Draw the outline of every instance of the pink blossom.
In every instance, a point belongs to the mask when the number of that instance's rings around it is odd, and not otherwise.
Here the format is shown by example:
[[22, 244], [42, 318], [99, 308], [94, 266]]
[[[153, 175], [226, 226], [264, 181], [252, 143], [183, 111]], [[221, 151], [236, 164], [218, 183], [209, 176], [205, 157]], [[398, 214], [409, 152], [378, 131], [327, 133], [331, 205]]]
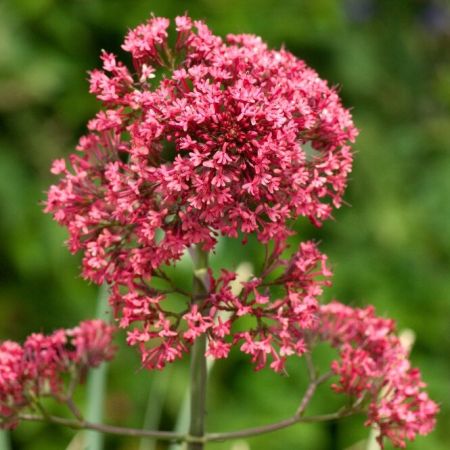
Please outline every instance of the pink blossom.
[[0, 426], [3, 428], [14, 428], [17, 424], [17, 420], [15, 416], [18, 409], [27, 404], [28, 401], [24, 395], [21, 383], [22, 362], [24, 357], [23, 348], [17, 343], [9, 341], [5, 341], [0, 346]]
[[187, 331], [182, 335], [186, 340], [191, 341], [195, 340], [199, 336], [204, 333], [213, 326], [213, 319], [207, 316], [203, 316], [199, 311], [199, 307], [198, 304], [194, 304], [188, 313], [184, 314], [183, 317], [187, 324]]
[[[392, 321], [376, 317], [373, 308], [353, 309], [336, 302], [321, 307], [318, 303], [324, 286], [331, 284], [327, 259], [313, 242], [304, 242], [290, 255], [286, 244], [295, 219], [302, 215], [318, 226], [340, 207], [352, 164], [351, 144], [358, 135], [349, 111], [343, 107], [336, 91], [303, 62], [285, 50], [270, 50], [258, 36], [246, 35], [215, 36], [204, 23], [185, 16], [175, 18], [175, 45], [169, 44], [169, 19], [155, 17], [129, 31], [121, 48], [131, 54], [131, 71], [111, 53], [101, 52], [103, 68], [90, 72], [90, 90], [102, 104], [102, 109], [89, 121], [87, 134], [80, 139], [76, 154], [69, 155], [69, 163], [57, 159], [51, 169], [61, 180], [49, 189], [45, 210], [69, 230], [69, 250], [83, 253], [83, 276], [91, 281], [111, 284], [110, 304], [120, 327], [127, 329], [127, 343], [139, 349], [143, 367], [158, 370], [184, 355], [201, 335], [208, 339], [207, 356], [226, 359], [233, 345], [249, 356], [257, 371], [267, 366], [281, 373], [288, 357], [304, 355], [317, 339], [330, 342], [340, 353], [331, 368], [338, 378], [332, 389], [369, 405], [367, 425], [377, 425], [380, 445], [386, 437], [398, 446], [433, 429], [437, 405], [427, 397], [418, 371], [411, 368]], [[0, 349], [0, 393], [11, 402], [0, 405], [11, 424], [24, 401], [23, 392], [12, 387], [20, 376], [34, 380], [34, 391], [59, 393], [62, 373], [71, 365], [95, 366], [112, 356], [110, 327], [91, 320], [70, 331], [60, 331], [51, 336], [31, 335], [23, 348], [7, 342]], [[238, 274], [225, 270], [205, 273], [206, 291], [200, 297], [177, 287], [165, 272], [166, 266], [175, 264], [187, 249], [195, 245], [207, 252], [214, 249], [219, 236], [246, 239], [252, 233], [268, 250], [261, 272], [242, 284], [239, 295], [231, 287]], [[69, 341], [76, 349], [66, 349]]]
[[31, 334], [22, 346], [14, 342], [6, 341], [0, 344], [0, 428], [8, 428], [15, 427], [18, 422], [18, 414], [24, 409], [30, 407], [32, 399], [42, 396], [52, 396], [58, 400], [65, 395], [67, 375], [73, 376], [74, 371], [78, 371], [80, 375], [88, 368], [97, 366], [104, 361], [112, 359], [116, 350], [111, 342], [113, 330], [111, 326], [99, 320], [83, 321], [76, 328], [65, 330], [58, 330], [49, 336], [38, 333]]
[[110, 360], [114, 357], [115, 349], [111, 344], [114, 328], [101, 320], [96, 319], [82, 322], [74, 328], [65, 332], [71, 339], [74, 350], [71, 355], [71, 359], [78, 365], [84, 365], [90, 367], [96, 367], [105, 361]]
[[[276, 361], [271, 367], [281, 370], [287, 357], [293, 355], [301, 356], [307, 349], [303, 338], [304, 330], [314, 330], [317, 325], [318, 302], [323, 286], [329, 284], [330, 272], [326, 264], [326, 256], [320, 253], [312, 242], [305, 242], [288, 258], [282, 257], [286, 244], [276, 246], [270, 257], [270, 263], [262, 275], [242, 283], [242, 289], [239, 295], [232, 294], [231, 284], [236, 277], [235, 273], [224, 270], [216, 277], [211, 270], [208, 275], [211, 288], [203, 300], [187, 306], [183, 312], [177, 313], [166, 308], [166, 294], [152, 288], [141, 280], [129, 280], [128, 293], [124, 294], [117, 285], [113, 286], [111, 302], [121, 327], [130, 329], [127, 342], [141, 351], [143, 364], [150, 369], [162, 369], [166, 363], [182, 356], [199, 336], [206, 335], [209, 343], [208, 356], [222, 358], [229, 354], [232, 344], [238, 345], [244, 353], [249, 354], [257, 369], [262, 369], [266, 363]], [[256, 324], [244, 332], [239, 324], [242, 316], [254, 317]], [[282, 270], [277, 278], [270, 281], [270, 285], [277, 286], [282, 294], [275, 296], [270, 294], [268, 280], [278, 268]], [[173, 346], [173, 353], [167, 353], [167, 346]], [[263, 351], [261, 341], [266, 343]], [[164, 360], [165, 355], [171, 359]]]
[[339, 382], [333, 385], [334, 390], [359, 399], [368, 403], [368, 418], [365, 425], [375, 425], [379, 432], [378, 441], [382, 447], [385, 438], [389, 439], [395, 447], [406, 447], [406, 440], [413, 440], [417, 434], [423, 435], [431, 432], [435, 424], [435, 417], [439, 409], [438, 405], [430, 399], [423, 389], [426, 385], [421, 379], [419, 370], [411, 367], [407, 358], [407, 354], [395, 332], [394, 321], [375, 316], [373, 306], [362, 309], [349, 307], [335, 302], [320, 307], [320, 324], [318, 332], [322, 339], [326, 340], [339, 349], [340, 358], [332, 363], [332, 369], [339, 377]]
[[62, 173], [65, 173], [66, 169], [65, 159], [58, 159], [54, 161], [52, 165], [51, 172], [56, 175], [58, 175]]
[[219, 339], [211, 339], [209, 342], [208, 348], [205, 356], [209, 356], [215, 359], [222, 359], [227, 357], [229, 353], [231, 348], [231, 344]]
[[[214, 35], [203, 22], [184, 16], [175, 19], [175, 48], [169, 46], [169, 20], [153, 17], [127, 34], [122, 48], [131, 53], [133, 70], [128, 70], [113, 53], [102, 52], [103, 69], [91, 71], [90, 90], [103, 103], [103, 108], [88, 124], [88, 134], [79, 140], [78, 154], [69, 156], [71, 169], [64, 169], [60, 161], [53, 168], [62, 175], [59, 183], [49, 189], [46, 211], [52, 213], [57, 221], [69, 229], [69, 250], [83, 252], [83, 276], [97, 283], [107, 282], [112, 285], [111, 304], [122, 327], [130, 328], [128, 343], [140, 347], [146, 367], [162, 367], [164, 356], [171, 360], [182, 355], [197, 337], [205, 333], [216, 348], [226, 335], [218, 322], [221, 311], [231, 315], [230, 325], [246, 314], [254, 316], [260, 324], [248, 334], [256, 342], [265, 342], [264, 333], [271, 333], [271, 350], [265, 354], [277, 361], [277, 370], [283, 364], [278, 355], [301, 354], [295, 343], [301, 340], [301, 329], [314, 328], [317, 302], [323, 283], [314, 281], [315, 276], [326, 276], [323, 255], [319, 254], [312, 243], [304, 243], [292, 261], [284, 261], [277, 255], [277, 262], [287, 271], [279, 281], [284, 293], [279, 299], [271, 299], [261, 278], [245, 285], [241, 297], [232, 297], [226, 280], [219, 275], [209, 296], [195, 308], [172, 314], [164, 309], [165, 295], [151, 287], [162, 265], [176, 262], [188, 247], [198, 243], [206, 251], [213, 249], [219, 235], [237, 238], [240, 233], [253, 234], [264, 244], [274, 240], [279, 248], [291, 233], [290, 222], [300, 216], [305, 216], [318, 225], [330, 215], [333, 207], [339, 208], [352, 162], [350, 146], [357, 133], [348, 110], [343, 107], [336, 92], [301, 60], [285, 50], [269, 50], [260, 38], [248, 35], [229, 35], [225, 40]], [[239, 336], [227, 330], [231, 342], [240, 341]], [[257, 367], [262, 367], [265, 358], [256, 357]]]
[[[246, 35], [228, 36], [225, 41], [213, 35], [206, 25], [185, 16], [176, 18], [177, 40], [176, 49], [169, 49], [168, 38], [169, 20], [162, 18], [153, 18], [128, 33], [123, 48], [132, 54], [135, 76], [111, 53], [102, 52], [103, 69], [91, 72], [91, 90], [105, 106], [89, 124], [89, 134], [81, 138], [78, 148], [80, 156], [70, 156], [72, 172], [68, 173], [59, 160], [52, 171], [63, 175], [58, 185], [49, 190], [46, 210], [69, 229], [71, 251], [85, 251], [84, 275], [95, 281], [120, 281], [131, 268], [132, 252], [142, 249], [149, 260], [139, 264], [143, 275], [150, 276], [152, 268], [177, 259], [189, 245], [200, 243], [208, 250], [215, 245], [217, 233], [234, 237], [240, 232], [256, 233], [263, 243], [273, 239], [283, 240], [289, 233], [288, 221], [302, 214], [318, 225], [330, 215], [333, 206], [339, 207], [352, 161], [349, 144], [357, 134], [348, 111], [343, 108], [335, 91], [301, 60], [284, 50], [269, 50], [260, 38]], [[89, 250], [105, 228], [122, 237], [115, 245], [105, 246], [101, 257], [88, 256]], [[164, 77], [158, 86], [148, 79], [157, 71]], [[157, 228], [165, 234], [159, 242], [154, 238]], [[156, 215], [159, 220], [150, 223], [145, 219]], [[314, 148], [313, 155], [306, 154], [306, 147]], [[119, 271], [115, 262], [119, 257], [121, 262]], [[186, 54], [178, 61], [178, 53]]]

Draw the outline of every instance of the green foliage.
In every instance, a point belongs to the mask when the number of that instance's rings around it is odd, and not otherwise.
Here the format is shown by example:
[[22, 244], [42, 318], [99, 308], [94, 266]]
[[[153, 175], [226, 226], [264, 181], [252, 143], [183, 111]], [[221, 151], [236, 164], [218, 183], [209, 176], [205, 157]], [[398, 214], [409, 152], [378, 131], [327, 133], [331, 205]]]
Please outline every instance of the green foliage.
[[[318, 230], [302, 221], [298, 224], [299, 238], [313, 237], [322, 241], [322, 249], [329, 255], [335, 272], [334, 285], [325, 296], [354, 304], [374, 303], [380, 313], [394, 317], [401, 328], [413, 328], [418, 338], [411, 359], [422, 368], [433, 398], [443, 403], [436, 432], [407, 448], [441, 450], [448, 449], [450, 421], [449, 375], [450, 257], [450, 42], [449, 5], [445, 0], [398, 2], [387, 0], [284, 0], [248, 0], [138, 2], [108, 1], [4, 0], [0, 6], [0, 200], [1, 261], [0, 290], [0, 338], [22, 339], [31, 332], [75, 325], [81, 319], [94, 316], [96, 289], [79, 278], [79, 258], [70, 255], [62, 244], [66, 234], [40, 210], [45, 191], [52, 180], [49, 171], [51, 160], [71, 152], [87, 121], [99, 107], [87, 92], [86, 71], [99, 65], [98, 56], [101, 48], [120, 53], [120, 40], [128, 28], [144, 20], [152, 9], [156, 15], [174, 16], [188, 10], [192, 16], [204, 18], [217, 34], [248, 32], [259, 34], [274, 47], [283, 45], [317, 69], [322, 77], [340, 85], [345, 104], [353, 107], [355, 122], [361, 130], [352, 180], [346, 198], [352, 207], [335, 212], [335, 219]], [[235, 351], [231, 359], [215, 364], [209, 389], [208, 430], [221, 431], [252, 426], [291, 415], [306, 383], [303, 362], [290, 365], [289, 377], [280, 377], [269, 372], [253, 373], [244, 356]], [[123, 345], [118, 360], [111, 365], [111, 384], [104, 419], [110, 423], [138, 427], [142, 425], [150, 384], [165, 373], [149, 374], [139, 369], [139, 357]], [[369, 430], [362, 427], [363, 418], [351, 418], [332, 425], [303, 425], [251, 440], [250, 446], [262, 450], [306, 449], [311, 450], [335, 450], [347, 448], [368, 436]], [[40, 424], [25, 424], [11, 434], [12, 449], [43, 450], [66, 448], [74, 432]], [[170, 385], [160, 423], [166, 429], [173, 428], [187, 384], [187, 360], [170, 369]], [[251, 242], [246, 255], [235, 241], [229, 254], [222, 243], [212, 264], [223, 262], [231, 269], [245, 259], [257, 266], [262, 250]], [[106, 437], [105, 449], [137, 450], [138, 439]], [[313, 412], [334, 410], [336, 399], [327, 392], [313, 403]], [[189, 282], [186, 268], [179, 276], [178, 285]], [[233, 448], [229, 444], [210, 444], [217, 450]]]

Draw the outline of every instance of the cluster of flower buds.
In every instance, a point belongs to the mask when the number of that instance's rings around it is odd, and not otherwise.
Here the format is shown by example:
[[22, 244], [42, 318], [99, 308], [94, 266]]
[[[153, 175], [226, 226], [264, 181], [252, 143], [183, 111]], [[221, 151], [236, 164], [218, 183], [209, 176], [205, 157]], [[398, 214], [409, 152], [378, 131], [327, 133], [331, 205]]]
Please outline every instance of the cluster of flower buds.
[[336, 392], [343, 393], [355, 399], [358, 404], [368, 404], [368, 419], [365, 425], [373, 425], [379, 430], [378, 441], [383, 448], [383, 439], [388, 438], [393, 445], [402, 448], [406, 446], [406, 439], [413, 440], [417, 434], [426, 435], [434, 428], [436, 415], [439, 409], [436, 403], [431, 400], [423, 389], [426, 385], [422, 380], [418, 369], [412, 368], [408, 359], [407, 350], [395, 334], [395, 326], [394, 321], [378, 317], [374, 313], [374, 308], [370, 306], [364, 309], [352, 308], [336, 302], [320, 307], [320, 318], [317, 333], [318, 338], [329, 342], [339, 350], [339, 359], [332, 363], [332, 371], [339, 376], [339, 381], [332, 386]]
[[112, 344], [113, 327], [100, 320], [83, 321], [74, 329], [58, 330], [48, 336], [38, 333], [33, 334], [28, 337], [23, 345], [10, 341], [6, 341], [0, 344], [0, 428], [12, 428], [17, 425], [20, 413], [27, 409], [36, 409], [40, 398], [47, 396], [60, 400], [64, 400], [68, 388], [67, 379], [77, 382], [81, 382], [87, 370], [113, 358], [116, 349]]

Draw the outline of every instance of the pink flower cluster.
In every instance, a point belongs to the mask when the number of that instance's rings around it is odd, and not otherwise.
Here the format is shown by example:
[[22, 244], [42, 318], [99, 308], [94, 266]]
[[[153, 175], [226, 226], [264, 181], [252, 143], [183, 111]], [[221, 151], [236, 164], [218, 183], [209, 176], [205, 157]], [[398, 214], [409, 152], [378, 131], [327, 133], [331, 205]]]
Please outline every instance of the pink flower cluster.
[[[385, 436], [398, 446], [404, 446], [406, 439], [431, 431], [438, 407], [425, 394], [418, 370], [411, 369], [406, 354], [394, 332], [393, 322], [376, 317], [372, 309], [352, 309], [337, 303], [319, 307], [318, 300], [331, 275], [325, 258], [311, 241], [302, 243], [292, 256], [286, 256], [291, 223], [301, 215], [319, 225], [331, 215], [333, 207], [340, 207], [352, 163], [351, 145], [357, 134], [348, 110], [343, 107], [336, 92], [309, 67], [286, 50], [270, 51], [260, 38], [248, 35], [230, 35], [224, 40], [212, 34], [204, 23], [185, 16], [176, 18], [174, 45], [169, 44], [169, 19], [154, 18], [128, 32], [122, 48], [131, 54], [132, 70], [110, 53], [102, 52], [103, 69], [90, 73], [90, 90], [105, 106], [88, 124], [89, 133], [80, 139], [76, 154], [53, 163], [52, 172], [61, 176], [59, 183], [50, 188], [45, 210], [69, 230], [69, 250], [83, 252], [83, 276], [97, 283], [108, 283], [111, 287], [110, 303], [120, 327], [128, 329], [127, 343], [140, 349], [144, 368], [159, 369], [185, 354], [200, 335], [208, 336], [207, 357], [226, 358], [233, 344], [249, 355], [257, 370], [269, 365], [275, 372], [283, 371], [287, 356], [308, 352], [306, 339], [322, 338], [340, 350], [340, 359], [331, 367], [340, 380], [333, 388], [369, 404], [368, 425], [375, 424], [380, 428], [380, 444]], [[26, 350], [14, 343], [4, 343], [0, 357], [0, 379], [7, 394], [1, 399], [5, 414], [15, 414], [16, 407], [27, 401], [21, 389], [14, 390], [15, 380], [35, 372], [34, 380], [44, 380], [51, 390], [59, 390], [61, 360], [95, 365], [110, 356], [108, 338], [91, 329], [93, 335], [59, 332], [47, 339], [55, 340], [51, 352], [32, 351], [47, 363], [42, 366], [25, 356]], [[165, 265], [173, 264], [194, 244], [205, 252], [213, 250], [219, 236], [242, 237], [253, 233], [268, 251], [261, 272], [235, 289], [237, 274], [223, 269], [219, 276], [210, 270], [201, 275], [207, 291], [200, 296], [177, 288], [165, 272]], [[76, 350], [60, 350], [68, 338]], [[90, 343], [105, 340], [103, 344], [85, 352]]]
[[[304, 346], [297, 329], [311, 327], [321, 283], [313, 281], [312, 269], [323, 258], [311, 243], [303, 244], [295, 262], [283, 279], [283, 293], [277, 301], [270, 301], [262, 280], [257, 278], [246, 284], [240, 297], [233, 297], [229, 287], [234, 275], [225, 272], [215, 282], [210, 274], [213, 291], [203, 303], [192, 306], [180, 314], [164, 309], [165, 295], [151, 286], [152, 280], [159, 276], [162, 265], [176, 261], [188, 247], [199, 243], [206, 252], [213, 248], [219, 234], [230, 237], [253, 233], [265, 244], [272, 240], [281, 248], [289, 234], [288, 221], [302, 215], [319, 225], [340, 203], [352, 161], [349, 144], [357, 134], [348, 111], [343, 108], [336, 92], [304, 63], [285, 50], [272, 51], [257, 37], [246, 35], [229, 35], [225, 41], [211, 33], [204, 23], [184, 16], [175, 19], [176, 41], [172, 48], [168, 42], [168, 19], [153, 18], [128, 33], [122, 48], [132, 54], [133, 72], [111, 54], [102, 52], [103, 69], [91, 72], [90, 89], [105, 106], [88, 125], [89, 134], [81, 138], [77, 153], [70, 156], [71, 171], [63, 160], [56, 160], [51, 171], [62, 176], [60, 183], [50, 188], [46, 208], [58, 222], [68, 227], [70, 250], [84, 252], [83, 275], [97, 283], [109, 282], [112, 286], [111, 302], [123, 328], [139, 322], [142, 326], [129, 331], [128, 342], [141, 348], [145, 367], [158, 368], [180, 356], [199, 334], [207, 333], [210, 340], [209, 355], [225, 358], [231, 345], [223, 339], [231, 334], [231, 323], [244, 315], [254, 316], [257, 325], [251, 331], [233, 335], [232, 342], [242, 341], [241, 350], [251, 355], [258, 368], [264, 366], [268, 354], [273, 356], [272, 367], [281, 371], [286, 355], [304, 352]], [[218, 318], [225, 311], [229, 318]]]
[[352, 162], [349, 144], [357, 134], [348, 110], [343, 108], [336, 92], [301, 60], [284, 50], [269, 50], [259, 38], [247, 35], [229, 35], [225, 41], [211, 33], [204, 23], [184, 16], [175, 20], [176, 42], [172, 48], [168, 42], [169, 20], [161, 18], [153, 18], [128, 33], [122, 48], [131, 53], [133, 68], [132, 72], [111, 53], [102, 52], [103, 70], [93, 70], [90, 75], [90, 89], [105, 106], [88, 125], [89, 133], [80, 139], [79, 154], [69, 156], [71, 170], [62, 159], [55, 162], [51, 171], [62, 176], [60, 182], [49, 190], [46, 208], [70, 233], [69, 246], [72, 252], [84, 251], [84, 275], [98, 283], [105, 281], [126, 284], [137, 276], [150, 277], [154, 268], [179, 258], [187, 247], [200, 242], [206, 250], [213, 248], [218, 234], [235, 237], [240, 233], [255, 233], [263, 244], [272, 239], [284, 240], [289, 233], [287, 222], [302, 214], [318, 225], [331, 214], [332, 206], [339, 207]]
[[0, 344], [0, 428], [8, 428], [15, 427], [18, 422], [18, 415], [23, 409], [32, 407], [38, 398], [44, 396], [51, 396], [58, 399], [64, 397], [65, 381], [65, 374], [81, 376], [88, 368], [99, 366], [103, 361], [112, 359], [116, 350], [112, 344], [113, 327], [100, 320], [83, 321], [74, 329], [58, 330], [48, 336], [38, 333], [30, 335], [22, 346], [15, 342], [7, 341]]
[[[266, 267], [261, 276], [242, 283], [242, 291], [237, 295], [232, 291], [231, 284], [236, 279], [236, 273], [223, 270], [216, 280], [211, 271], [207, 276], [210, 290], [201, 301], [188, 305], [184, 311], [178, 314], [164, 310], [165, 304], [165, 295], [135, 286], [132, 292], [123, 295], [117, 287], [113, 290], [112, 303], [117, 311], [121, 311], [120, 325], [125, 328], [132, 326], [127, 340], [130, 345], [138, 346], [141, 352], [143, 365], [150, 369], [162, 369], [166, 363], [182, 356], [198, 336], [206, 333], [208, 340], [207, 355], [216, 358], [227, 358], [232, 344], [240, 344], [240, 350], [251, 356], [256, 369], [262, 369], [270, 358], [270, 367], [276, 371], [283, 370], [286, 357], [290, 355], [301, 355], [307, 350], [303, 337], [303, 330], [313, 328], [316, 324], [316, 315], [318, 307], [318, 298], [322, 293], [322, 286], [328, 283], [327, 279], [331, 274], [326, 265], [326, 256], [320, 253], [312, 242], [301, 243], [297, 252], [289, 259], [282, 259], [283, 246], [277, 247], [266, 262]], [[277, 268], [284, 271], [271, 281], [271, 276]], [[271, 292], [278, 287], [278, 294], [275, 301]], [[242, 323], [246, 324], [244, 332]]]
[[394, 321], [376, 317], [373, 306], [362, 309], [349, 307], [337, 302], [333, 302], [320, 308], [320, 324], [318, 331], [322, 339], [326, 340], [339, 349], [340, 359], [332, 363], [332, 369], [339, 377], [339, 383], [332, 385], [335, 391], [347, 394], [362, 403], [368, 403], [368, 419], [365, 425], [375, 425], [379, 431], [378, 441], [383, 448], [383, 439], [387, 438], [397, 447], [406, 447], [406, 439], [413, 440], [417, 434], [424, 435], [432, 431], [435, 424], [435, 417], [439, 409], [436, 403], [431, 400], [423, 389], [426, 385], [421, 379], [419, 370], [410, 366], [407, 353], [396, 334]]

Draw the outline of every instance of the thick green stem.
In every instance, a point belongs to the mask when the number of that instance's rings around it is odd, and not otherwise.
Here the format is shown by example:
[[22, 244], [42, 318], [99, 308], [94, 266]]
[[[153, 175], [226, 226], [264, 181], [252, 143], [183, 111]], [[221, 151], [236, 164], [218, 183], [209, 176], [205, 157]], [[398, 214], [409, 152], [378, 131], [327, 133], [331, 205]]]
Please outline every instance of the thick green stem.
[[[101, 423], [103, 418], [104, 399], [105, 395], [107, 371], [108, 364], [104, 363], [99, 367], [91, 370], [88, 376], [87, 385], [87, 404], [86, 419], [90, 421]], [[100, 318], [104, 320], [109, 320], [108, 291], [107, 285], [103, 285], [99, 291], [97, 303], [97, 312], [96, 317]], [[102, 450], [104, 447], [104, 438], [103, 434], [97, 431], [88, 431], [86, 434], [86, 446], [87, 450]]]
[[[191, 364], [190, 375], [191, 379], [190, 398], [190, 425], [189, 434], [194, 437], [199, 438], [203, 438], [205, 431], [204, 421], [205, 421], [206, 396], [207, 374], [207, 364], [205, 355], [207, 342], [206, 335], [202, 335], [195, 340], [191, 352]], [[194, 275], [192, 297], [192, 303], [201, 302], [208, 290], [207, 280], [208, 255], [198, 245], [192, 253], [194, 264]], [[188, 450], [203, 450], [205, 445], [201, 442], [192, 442], [188, 444]]]
[[10, 450], [11, 448], [9, 436], [9, 434], [7, 430], [0, 430], [0, 449], [3, 450]]

